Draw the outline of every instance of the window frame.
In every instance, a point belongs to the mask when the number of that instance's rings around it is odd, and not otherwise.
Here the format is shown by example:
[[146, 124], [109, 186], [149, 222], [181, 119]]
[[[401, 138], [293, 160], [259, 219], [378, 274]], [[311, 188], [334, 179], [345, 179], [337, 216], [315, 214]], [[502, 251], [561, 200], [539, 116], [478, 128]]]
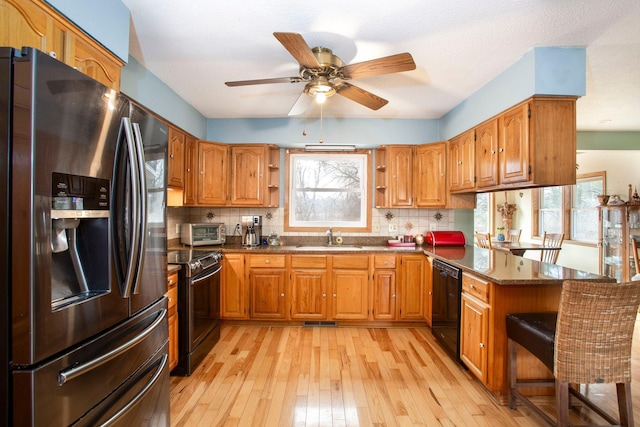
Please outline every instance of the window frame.
[[[372, 150], [356, 150], [352, 152], [339, 153], [328, 151], [320, 151], [308, 152], [303, 149], [285, 149], [284, 216], [284, 231], [291, 232], [325, 232], [330, 226], [335, 230], [350, 232], [371, 232], [372, 226], [372, 214], [371, 210], [372, 202]], [[330, 223], [320, 226], [295, 226], [291, 225], [292, 215], [289, 210], [293, 207], [291, 202], [292, 168], [292, 162], [295, 156], [301, 154], [311, 157], [316, 157], [320, 159], [324, 156], [333, 155], [338, 155], [342, 157], [353, 155], [366, 156], [363, 174], [363, 179], [367, 180], [363, 185], [364, 215], [361, 217], [364, 221], [365, 225], [361, 227], [347, 227]]]
[[[599, 171], [576, 175], [576, 184], [561, 186], [562, 192], [561, 196], [562, 200], [561, 217], [561, 222], [562, 226], [560, 232], [565, 234], [565, 241], [569, 241], [575, 244], [593, 247], [597, 247], [597, 242], [590, 242], [573, 239], [572, 219], [573, 215], [573, 195], [574, 189], [580, 180], [589, 180], [595, 178], [601, 177], [604, 191], [606, 191], [606, 171]], [[535, 239], [542, 239], [542, 230], [540, 230], [540, 192], [542, 188], [537, 188], [533, 190], [531, 195], [532, 199], [531, 203], [532, 209], [532, 237]]]

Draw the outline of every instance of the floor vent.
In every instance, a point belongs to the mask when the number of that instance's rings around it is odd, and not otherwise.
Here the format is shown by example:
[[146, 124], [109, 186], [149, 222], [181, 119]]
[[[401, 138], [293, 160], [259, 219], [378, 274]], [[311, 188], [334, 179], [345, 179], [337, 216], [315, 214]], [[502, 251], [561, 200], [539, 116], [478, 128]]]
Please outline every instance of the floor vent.
[[337, 322], [333, 321], [306, 321], [302, 323], [304, 327], [337, 327]]

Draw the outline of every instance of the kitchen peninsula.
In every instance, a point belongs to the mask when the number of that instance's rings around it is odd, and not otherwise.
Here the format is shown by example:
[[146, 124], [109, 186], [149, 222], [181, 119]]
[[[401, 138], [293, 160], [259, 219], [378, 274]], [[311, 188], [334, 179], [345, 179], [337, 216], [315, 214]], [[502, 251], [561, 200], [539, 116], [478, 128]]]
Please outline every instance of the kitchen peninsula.
[[[614, 280], [589, 273], [527, 259], [504, 252], [487, 250], [468, 245], [463, 247], [442, 247], [420, 246], [407, 248], [389, 247], [383, 244], [361, 244], [324, 246], [288, 238], [286, 246], [264, 246], [248, 249], [239, 244], [216, 246], [224, 253], [221, 299], [222, 319], [234, 321], [314, 322], [347, 325], [384, 326], [431, 325], [432, 297], [431, 262], [437, 258], [463, 271], [461, 303], [461, 360], [499, 402], [504, 403], [507, 395], [506, 356], [507, 345], [505, 319], [507, 313], [529, 311], [556, 311], [563, 281], [568, 279], [607, 281]], [[546, 378], [550, 373], [534, 358], [519, 354], [519, 376], [531, 378]]]

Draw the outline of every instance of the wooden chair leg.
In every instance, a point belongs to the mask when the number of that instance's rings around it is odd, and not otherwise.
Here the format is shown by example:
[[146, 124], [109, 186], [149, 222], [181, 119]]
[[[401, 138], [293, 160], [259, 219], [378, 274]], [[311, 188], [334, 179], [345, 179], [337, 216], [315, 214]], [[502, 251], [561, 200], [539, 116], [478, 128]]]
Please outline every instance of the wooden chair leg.
[[508, 339], [508, 368], [509, 388], [508, 405], [510, 409], [515, 410], [516, 408], [516, 398], [514, 392], [516, 387], [517, 379], [517, 345], [515, 341]]
[[569, 383], [556, 381], [556, 394], [557, 416], [557, 427], [569, 427]]
[[618, 402], [620, 421], [620, 425], [627, 427], [634, 427], [633, 413], [633, 409], [631, 395], [631, 388], [630, 383], [616, 383]]

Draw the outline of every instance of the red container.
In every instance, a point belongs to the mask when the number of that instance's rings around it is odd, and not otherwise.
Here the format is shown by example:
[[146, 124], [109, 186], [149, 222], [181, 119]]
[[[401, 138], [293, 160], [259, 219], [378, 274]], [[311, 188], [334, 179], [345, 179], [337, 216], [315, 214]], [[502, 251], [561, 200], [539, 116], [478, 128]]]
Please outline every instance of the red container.
[[427, 245], [436, 246], [465, 246], [466, 243], [464, 234], [459, 231], [431, 231], [425, 233], [426, 241]]

